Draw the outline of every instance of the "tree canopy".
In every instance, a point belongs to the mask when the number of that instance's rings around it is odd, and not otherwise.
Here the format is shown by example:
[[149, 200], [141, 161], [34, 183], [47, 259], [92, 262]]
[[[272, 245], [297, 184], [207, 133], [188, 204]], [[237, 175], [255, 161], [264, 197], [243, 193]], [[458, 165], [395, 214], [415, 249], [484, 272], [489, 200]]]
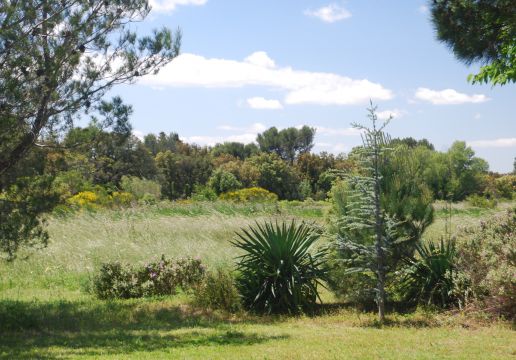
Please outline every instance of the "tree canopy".
[[308, 152], [312, 149], [315, 133], [315, 129], [307, 126], [304, 126], [299, 129], [292, 127], [278, 131], [277, 127], [272, 127], [257, 136], [256, 140], [261, 150], [267, 152], [273, 152], [280, 156], [283, 160], [287, 160], [292, 164], [297, 157], [301, 154]]
[[432, 20], [437, 32], [437, 38], [449, 46], [457, 58], [469, 65], [474, 62], [484, 63], [478, 74], [470, 75], [469, 80], [475, 83], [489, 83], [502, 85], [516, 82], [516, 7], [513, 0], [431, 0], [431, 6]]
[[[151, 36], [138, 37], [131, 27], [132, 23], [143, 20], [151, 10], [146, 0], [110, 1], [68, 0], [37, 0], [18, 1], [0, 0], [0, 174], [12, 167], [38, 140], [42, 133], [62, 130], [65, 126], [71, 126], [80, 113], [89, 109], [102, 110], [94, 107], [114, 85], [131, 82], [141, 76], [154, 72], [179, 54], [181, 36], [179, 32], [174, 35], [167, 29], [155, 30]], [[112, 118], [106, 117], [106, 121], [109, 126]]]

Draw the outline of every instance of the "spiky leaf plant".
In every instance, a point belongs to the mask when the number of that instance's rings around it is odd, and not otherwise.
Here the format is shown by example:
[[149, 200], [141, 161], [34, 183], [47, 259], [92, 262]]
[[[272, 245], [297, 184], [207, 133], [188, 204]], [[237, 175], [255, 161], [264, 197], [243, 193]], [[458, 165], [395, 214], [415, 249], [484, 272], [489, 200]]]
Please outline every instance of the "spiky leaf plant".
[[441, 239], [440, 243], [436, 244], [432, 242], [420, 243], [416, 246], [416, 256], [404, 259], [407, 265], [401, 288], [406, 300], [417, 303], [423, 303], [445, 307], [451, 304], [453, 300], [453, 292], [454, 288], [453, 279], [453, 274], [455, 270], [456, 248], [454, 241]]
[[238, 267], [240, 274], [238, 282], [245, 306], [251, 310], [263, 313], [288, 313], [293, 314], [312, 309], [319, 297], [318, 288], [326, 278], [326, 273], [323, 267], [326, 257], [326, 250], [321, 248], [316, 249], [314, 245], [320, 237], [319, 232], [313, 227], [305, 223], [298, 224], [294, 221], [288, 223], [268, 222], [261, 224], [257, 223], [248, 229], [242, 229], [241, 233], [237, 233], [238, 238], [232, 244], [243, 250], [244, 254], [239, 257]]

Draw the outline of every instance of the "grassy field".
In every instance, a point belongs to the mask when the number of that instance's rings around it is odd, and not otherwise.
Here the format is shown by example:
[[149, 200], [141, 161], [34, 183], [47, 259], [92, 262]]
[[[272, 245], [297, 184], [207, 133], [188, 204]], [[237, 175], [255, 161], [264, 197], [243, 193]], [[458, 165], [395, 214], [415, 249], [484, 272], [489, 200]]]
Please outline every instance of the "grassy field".
[[[327, 205], [323, 203], [284, 203], [277, 205], [186, 204], [162, 204], [150, 207], [50, 217], [48, 227], [51, 237], [49, 246], [45, 249], [30, 253], [28, 258], [0, 264], [0, 359], [27, 358], [109, 358], [118, 359], [195, 358], [324, 359], [347, 358], [419, 358], [423, 359], [444, 358], [516, 358], [516, 334], [509, 323], [485, 323], [455, 314], [416, 313], [404, 315], [391, 313], [387, 326], [377, 327], [374, 315], [339, 306], [330, 294], [324, 294], [325, 303], [318, 316], [289, 318], [259, 318], [245, 314], [235, 315], [202, 312], [191, 306], [189, 297], [183, 294], [165, 298], [119, 301], [98, 301], [87, 292], [90, 276], [103, 261], [145, 262], [164, 254], [170, 257], [199, 256], [210, 266], [231, 265], [238, 254], [229, 242], [239, 228], [266, 219], [302, 219], [323, 224]], [[452, 228], [476, 222], [509, 206], [505, 203], [493, 210], [478, 209], [459, 204], [453, 207]], [[444, 231], [445, 207], [436, 203], [436, 220], [427, 233], [428, 238], [437, 239]]]

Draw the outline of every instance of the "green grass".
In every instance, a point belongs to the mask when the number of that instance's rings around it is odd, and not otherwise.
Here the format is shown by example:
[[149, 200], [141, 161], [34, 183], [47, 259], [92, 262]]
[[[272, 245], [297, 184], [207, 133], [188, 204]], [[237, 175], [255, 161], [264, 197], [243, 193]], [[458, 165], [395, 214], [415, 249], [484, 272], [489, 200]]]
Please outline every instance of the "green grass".
[[[198, 256], [210, 266], [231, 265], [238, 251], [229, 244], [235, 231], [256, 221], [295, 218], [324, 223], [326, 203], [285, 203], [265, 205], [234, 205], [225, 203], [193, 204], [166, 203], [153, 206], [115, 211], [86, 212], [49, 219], [50, 244], [46, 249], [23, 254], [30, 257], [10, 263], [0, 263], [0, 359], [31, 358], [104, 358], [121, 359], [198, 358], [287, 359], [310, 358], [326, 359], [345, 358], [422, 358], [486, 358], [499, 359], [516, 357], [516, 338], [513, 329], [506, 323], [484, 323], [453, 314], [415, 313], [406, 315], [390, 314], [387, 326], [377, 327], [374, 313], [362, 313], [338, 305], [330, 293], [324, 293], [325, 306], [317, 316], [293, 318], [275, 317], [254, 317], [247, 314], [231, 315], [199, 311], [191, 306], [190, 296], [183, 294], [174, 297], [107, 302], [94, 299], [86, 290], [92, 273], [104, 261], [144, 262], [164, 254], [169, 257]], [[452, 228], [481, 221], [484, 217], [503, 211], [505, 204], [494, 210], [477, 210], [463, 204], [454, 205]], [[427, 233], [427, 238], [438, 238], [444, 230], [444, 212], [437, 203], [436, 220]]]

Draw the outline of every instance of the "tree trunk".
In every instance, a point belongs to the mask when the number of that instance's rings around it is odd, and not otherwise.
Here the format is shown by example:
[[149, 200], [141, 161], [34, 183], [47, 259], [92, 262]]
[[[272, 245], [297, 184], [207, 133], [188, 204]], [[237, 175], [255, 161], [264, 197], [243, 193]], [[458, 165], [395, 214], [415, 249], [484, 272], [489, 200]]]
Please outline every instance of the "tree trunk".
[[382, 228], [382, 222], [380, 197], [381, 189], [379, 169], [379, 160], [380, 156], [379, 152], [378, 135], [375, 127], [374, 150], [374, 192], [375, 214], [375, 230], [376, 240], [375, 245], [377, 265], [377, 300], [379, 321], [383, 323], [385, 316], [385, 280], [384, 257], [383, 245]]

